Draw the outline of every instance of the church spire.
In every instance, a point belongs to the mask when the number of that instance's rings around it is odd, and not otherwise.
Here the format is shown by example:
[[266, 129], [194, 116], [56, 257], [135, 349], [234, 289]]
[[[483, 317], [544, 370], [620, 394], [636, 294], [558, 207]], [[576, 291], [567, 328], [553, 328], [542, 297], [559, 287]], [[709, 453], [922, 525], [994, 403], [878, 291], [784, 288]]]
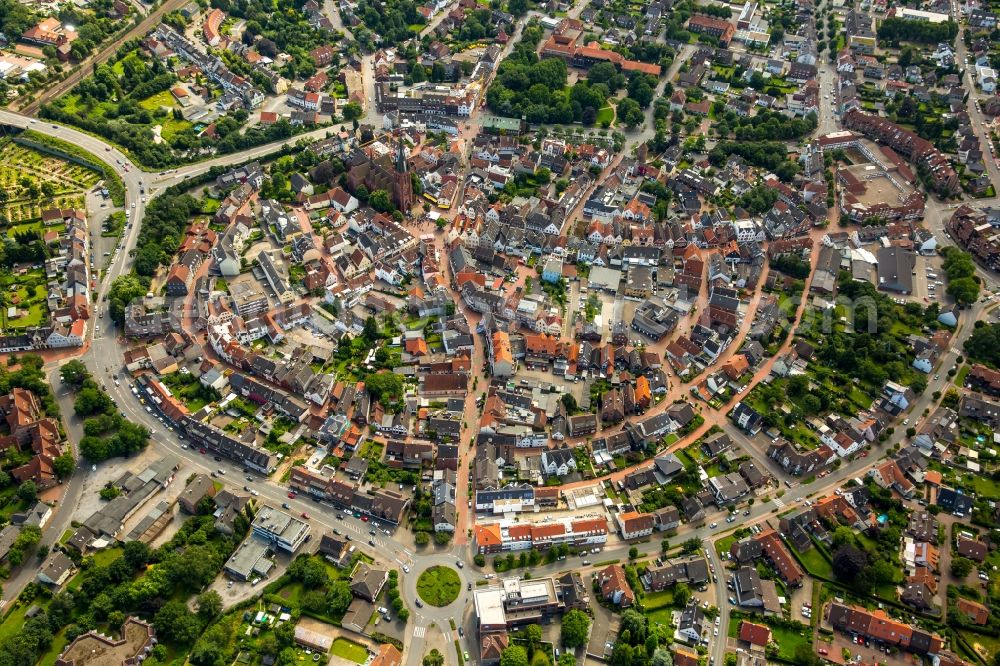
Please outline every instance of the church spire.
[[406, 173], [407, 169], [406, 156], [401, 135], [398, 140], [398, 145], [397, 149], [396, 162], [395, 166], [398, 173]]

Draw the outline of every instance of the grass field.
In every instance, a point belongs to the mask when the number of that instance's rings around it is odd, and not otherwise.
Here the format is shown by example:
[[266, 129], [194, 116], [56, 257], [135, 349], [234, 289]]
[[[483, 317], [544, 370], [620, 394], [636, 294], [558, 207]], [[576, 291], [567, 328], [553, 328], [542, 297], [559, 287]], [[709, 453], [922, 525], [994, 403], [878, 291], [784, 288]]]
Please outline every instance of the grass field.
[[598, 111], [595, 120], [595, 124], [601, 125], [605, 122], [609, 123], [613, 122], [615, 114], [613, 108], [609, 106], [605, 106]]
[[341, 637], [337, 637], [333, 642], [331, 649], [331, 654], [356, 663], [363, 664], [367, 661], [368, 655], [367, 649], [363, 646], [348, 639]]
[[794, 658], [795, 650], [801, 645], [810, 645], [810, 631], [808, 627], [804, 625], [802, 631], [796, 631], [783, 627], [771, 627], [774, 640], [778, 645], [779, 649], [778, 656], [787, 661], [794, 663]]
[[987, 663], [993, 663], [994, 659], [1000, 652], [1000, 638], [967, 631], [960, 632], [962, 636], [974, 650], [984, 658]]
[[799, 553], [802, 562], [809, 573], [815, 575], [829, 579], [833, 577], [832, 566], [815, 547], [803, 553]]
[[433, 606], [440, 607], [446, 606], [454, 601], [459, 595], [461, 588], [461, 582], [456, 571], [447, 566], [433, 566], [421, 573], [417, 583], [417, 593], [423, 601]]

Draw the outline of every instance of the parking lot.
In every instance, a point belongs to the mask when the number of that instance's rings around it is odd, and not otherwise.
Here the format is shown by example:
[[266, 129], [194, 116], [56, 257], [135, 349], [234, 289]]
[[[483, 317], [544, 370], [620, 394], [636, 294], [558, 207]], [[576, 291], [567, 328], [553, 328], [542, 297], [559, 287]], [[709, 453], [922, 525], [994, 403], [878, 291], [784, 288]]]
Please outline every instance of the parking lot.
[[[838, 664], [856, 663], [861, 662], [867, 664], [881, 663], [898, 666], [902, 666], [912, 664], [912, 658], [905, 652], [896, 650], [894, 654], [887, 654], [873, 643], [867, 646], [853, 642], [850, 636], [839, 632], [834, 631], [833, 643], [817, 642], [817, 650], [826, 650], [828, 654], [819, 654], [825, 659]], [[844, 658], [846, 648], [850, 655], [850, 660]]]

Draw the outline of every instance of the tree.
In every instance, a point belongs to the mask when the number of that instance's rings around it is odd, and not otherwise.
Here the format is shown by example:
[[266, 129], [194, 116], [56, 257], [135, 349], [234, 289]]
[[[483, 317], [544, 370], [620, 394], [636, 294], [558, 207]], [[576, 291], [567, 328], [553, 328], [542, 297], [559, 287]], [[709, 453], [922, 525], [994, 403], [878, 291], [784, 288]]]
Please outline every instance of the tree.
[[414, 536], [414, 541], [417, 546], [425, 546], [429, 544], [430, 540], [430, 536], [428, 532], [424, 531], [417, 531]]
[[957, 578], [961, 579], [966, 577], [971, 572], [974, 565], [970, 559], [962, 556], [954, 557], [951, 563], [951, 573]]
[[950, 280], [946, 290], [949, 296], [953, 297], [960, 305], [969, 305], [976, 302], [979, 296], [980, 288], [978, 283], [974, 277], [963, 277], [952, 280]]
[[336, 581], [330, 585], [330, 589], [327, 595], [327, 602], [330, 615], [336, 617], [340, 617], [345, 613], [351, 602], [353, 597], [350, 589], [350, 584], [346, 581]]
[[158, 633], [169, 639], [182, 644], [190, 644], [196, 639], [200, 631], [199, 623], [195, 615], [188, 610], [183, 601], [169, 601], [161, 607], [154, 617], [154, 625]]
[[131, 541], [126, 543], [123, 549], [123, 558], [130, 568], [137, 570], [147, 564], [150, 558], [150, 549], [147, 543], [139, 541]]
[[539, 624], [529, 624], [524, 629], [524, 636], [529, 645], [529, 651], [534, 652], [535, 647], [542, 641], [542, 630]]
[[528, 5], [527, 0], [508, 0], [508, 12], [512, 14], [516, 17], [524, 16], [528, 9]]
[[837, 578], [845, 582], [854, 582], [859, 574], [868, 564], [868, 558], [864, 551], [850, 545], [843, 545], [834, 552], [832, 566], [834, 572]]
[[619, 640], [615, 645], [611, 656], [610, 663], [613, 666], [632, 666], [633, 662], [633, 650], [632, 646]]
[[632, 546], [629, 550], [628, 555], [630, 560], [633, 560], [637, 558], [639, 554], [639, 550], [636, 546]]
[[220, 614], [222, 610], [222, 599], [218, 592], [213, 590], [209, 590], [198, 596], [197, 600], [198, 616], [205, 622], [209, 622]]
[[60, 374], [62, 382], [67, 384], [77, 390], [91, 375], [85, 364], [78, 360], [74, 359], [67, 362], [60, 369]]
[[368, 202], [371, 207], [377, 211], [384, 213], [395, 209], [386, 190], [379, 189], [371, 192]]
[[433, 538], [435, 544], [440, 546], [447, 545], [451, 539], [451, 533], [444, 531], [435, 531]]
[[683, 542], [682, 547], [683, 552], [687, 554], [693, 553], [697, 551], [701, 548], [702, 542], [701, 538], [697, 537], [693, 537]]
[[112, 405], [110, 397], [96, 386], [88, 386], [83, 388], [78, 393], [74, 405], [75, 413], [79, 416], [84, 417], [99, 413], [108, 412]]
[[20, 499], [25, 502], [30, 502], [36, 499], [37, 493], [37, 488], [35, 483], [30, 479], [24, 482], [17, 488], [17, 494]]
[[524, 648], [518, 645], [511, 645], [502, 651], [500, 661], [500, 666], [528, 666], [529, 662], [527, 653]]
[[477, 566], [482, 567], [486, 565], [486, 559], [484, 555], [478, 552], [474, 557], [474, 564]]
[[[116, 278], [112, 282], [108, 292], [109, 316], [119, 325], [123, 325], [126, 306], [135, 299], [143, 297], [147, 292], [148, 287], [138, 275], [127, 273]], [[159, 251], [157, 247], [157, 256], [153, 261], [154, 265], [151, 270], [155, 269], [159, 262]], [[149, 222], [149, 213], [143, 221], [143, 230], [145, 231]], [[144, 242], [140, 239], [140, 245]], [[184, 222], [187, 219], [185, 215]]]
[[423, 666], [443, 666], [444, 662], [444, 657], [436, 648], [429, 651], [431, 652], [423, 657]]
[[363, 116], [363, 108], [356, 102], [347, 102], [342, 109], [342, 113], [344, 120], [350, 122], [359, 119]]
[[62, 479], [65, 479], [72, 475], [75, 468], [76, 462], [71, 452], [67, 452], [57, 457], [53, 460], [53, 468], [57, 476]]
[[590, 624], [590, 618], [586, 614], [579, 610], [573, 609], [564, 614], [562, 621], [560, 635], [562, 644], [567, 648], [574, 648], [584, 646], [587, 641]]
[[691, 598], [692, 594], [686, 583], [679, 583], [674, 586], [674, 602], [676, 606], [683, 607], [687, 605]]
[[617, 116], [622, 123], [631, 128], [636, 127], [644, 122], [645, 116], [639, 104], [636, 100], [630, 98], [626, 98], [619, 103], [617, 109]]
[[296, 572], [296, 576], [303, 584], [306, 589], [322, 588], [326, 586], [329, 581], [329, 575], [323, 562], [317, 557], [306, 558], [304, 562]]
[[390, 372], [380, 372], [373, 375], [369, 375], [366, 380], [366, 387], [372, 397], [384, 405], [388, 402], [398, 401], [402, 398], [403, 386], [402, 378], [394, 373]]
[[673, 666], [674, 662], [670, 651], [663, 647], [657, 647], [653, 653], [649, 663], [652, 666]]

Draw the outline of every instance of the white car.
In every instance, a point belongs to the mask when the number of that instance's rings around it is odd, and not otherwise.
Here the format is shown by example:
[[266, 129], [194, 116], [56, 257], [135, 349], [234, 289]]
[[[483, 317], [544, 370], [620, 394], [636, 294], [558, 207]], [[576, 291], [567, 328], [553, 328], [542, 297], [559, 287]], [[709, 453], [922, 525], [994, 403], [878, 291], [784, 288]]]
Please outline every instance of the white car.
[[719, 636], [719, 629], [717, 628], [716, 627], [713, 631], [714, 638]]
[[710, 529], [714, 529], [718, 527], [717, 523], [714, 522], [709, 525]]
[[409, 566], [404, 564], [403, 566], [402, 564], [402, 569], [405, 573], [409, 574], [410, 570]]

